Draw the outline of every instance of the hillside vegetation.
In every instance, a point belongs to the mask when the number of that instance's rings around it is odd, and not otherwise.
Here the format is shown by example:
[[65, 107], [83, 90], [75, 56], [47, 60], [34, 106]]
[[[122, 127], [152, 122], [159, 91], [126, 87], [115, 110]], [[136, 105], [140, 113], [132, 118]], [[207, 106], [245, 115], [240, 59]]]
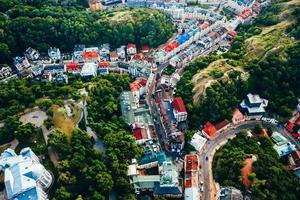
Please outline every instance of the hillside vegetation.
[[0, 0], [0, 63], [6, 63], [11, 61], [11, 56], [22, 54], [26, 48], [30, 46], [44, 52], [51, 46], [59, 47], [63, 52], [67, 51], [71, 51], [75, 44], [98, 45], [105, 43], [110, 43], [113, 48], [126, 44], [130, 42], [135, 43], [139, 46], [143, 44], [147, 44], [153, 48], [167, 41], [173, 35], [174, 27], [170, 20], [163, 14], [157, 10], [143, 9], [136, 9], [110, 10], [99, 12], [91, 12], [85, 10], [87, 9], [74, 1], [67, 4], [64, 3], [68, 1], [48, 1], [32, 0], [28, 1], [8, 0]]
[[[188, 66], [177, 86], [177, 95], [183, 96], [184, 100], [187, 104], [191, 128], [197, 128], [207, 120], [215, 122], [225, 118], [230, 119], [233, 109], [237, 107], [246, 94], [250, 92], [259, 94], [263, 97], [269, 100], [268, 110], [270, 114], [281, 118], [285, 118], [291, 115], [297, 103], [297, 99], [300, 95], [300, 69], [297, 63], [300, 59], [300, 47], [299, 42], [300, 36], [299, 19], [300, 17], [299, 0], [294, 0], [289, 2], [278, 2], [265, 9], [252, 24], [246, 24], [240, 27], [238, 31], [238, 35], [235, 39], [230, 51], [221, 55], [209, 55], [203, 58], [199, 58], [193, 63]], [[215, 68], [212, 73], [212, 65]]]
[[294, 172], [285, 170], [283, 165], [279, 161], [279, 157], [277, 153], [273, 148], [273, 144], [269, 139], [262, 137], [255, 138], [247, 136], [247, 133], [243, 132], [237, 135], [237, 137], [230, 141], [224, 146], [216, 152], [213, 162], [213, 174], [215, 179], [223, 186], [233, 186], [244, 191], [247, 189], [243, 186], [241, 175], [241, 171], [244, 165], [245, 159], [249, 156], [253, 155], [258, 159], [253, 164], [253, 172], [248, 175], [249, 180], [251, 181], [251, 185], [249, 189], [251, 193], [250, 194], [252, 199], [293, 200], [297, 200], [300, 195], [299, 190], [299, 182]]

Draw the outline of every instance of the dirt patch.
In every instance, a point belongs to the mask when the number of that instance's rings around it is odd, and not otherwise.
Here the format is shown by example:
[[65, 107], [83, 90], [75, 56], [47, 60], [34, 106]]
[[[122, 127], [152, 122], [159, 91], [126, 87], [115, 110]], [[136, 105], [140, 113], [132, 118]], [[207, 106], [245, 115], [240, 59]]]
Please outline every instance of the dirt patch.
[[246, 189], [249, 189], [251, 185], [251, 182], [248, 177], [253, 171], [253, 167], [254, 159], [250, 158], [246, 158], [244, 162], [244, 166], [241, 170], [242, 180], [244, 185]]

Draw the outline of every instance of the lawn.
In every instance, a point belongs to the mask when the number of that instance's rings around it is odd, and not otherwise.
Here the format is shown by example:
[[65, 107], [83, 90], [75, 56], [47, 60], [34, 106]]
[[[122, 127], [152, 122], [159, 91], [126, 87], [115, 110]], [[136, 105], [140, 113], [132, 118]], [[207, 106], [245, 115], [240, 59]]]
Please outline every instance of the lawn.
[[59, 107], [58, 105], [54, 105], [52, 106], [53, 114], [53, 121], [54, 127], [59, 129], [66, 133], [70, 138], [72, 133], [76, 125], [79, 121], [81, 116], [81, 112], [82, 112], [81, 108], [77, 105], [73, 103], [69, 104], [69, 105], [72, 111], [72, 116], [68, 117], [66, 111], [64, 107]]

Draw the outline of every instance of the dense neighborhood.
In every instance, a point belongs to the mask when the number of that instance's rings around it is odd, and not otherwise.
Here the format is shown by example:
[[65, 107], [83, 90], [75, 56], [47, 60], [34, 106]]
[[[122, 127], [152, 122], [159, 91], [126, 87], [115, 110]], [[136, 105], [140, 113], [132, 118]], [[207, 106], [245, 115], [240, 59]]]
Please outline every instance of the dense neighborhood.
[[[271, 141], [273, 150], [277, 153], [276, 157], [284, 162], [284, 169], [296, 175], [300, 182], [300, 98], [289, 121], [280, 121], [269, 115], [268, 107], [270, 102], [267, 96], [251, 93], [244, 95], [243, 100], [231, 111], [231, 118], [214, 121], [207, 121], [191, 131], [189, 125], [189, 104], [177, 93], [176, 86], [182, 77], [186, 67], [200, 57], [204, 57], [210, 54], [222, 54], [230, 51], [239, 32], [238, 26], [250, 24], [260, 13], [274, 2], [270, 0], [231, 0], [227, 1], [205, 0], [170, 1], [158, 0], [129, 0], [125, 1], [111, 0], [90, 0], [87, 12], [100, 12], [104, 10], [145, 8], [158, 10], [166, 15], [176, 27], [176, 31], [168, 41], [154, 49], [148, 44], [127, 43], [117, 47], [108, 43], [98, 45], [76, 44], [71, 52], [64, 52], [56, 47], [50, 47], [46, 53], [28, 46], [23, 55], [15, 56], [11, 65], [4, 64], [0, 66], [0, 81], [4, 83], [17, 79], [32, 79], [46, 86], [50, 83], [58, 87], [63, 87], [78, 79], [88, 87], [75, 91], [80, 93], [78, 99], [65, 100], [61, 103], [70, 119], [80, 110], [78, 118], [72, 130], [76, 132], [78, 128], [86, 131], [95, 144], [90, 148], [77, 147], [78, 152], [88, 151], [85, 155], [90, 157], [87, 163], [93, 163], [90, 159], [108, 154], [113, 157], [112, 148], [105, 148], [107, 137], [102, 135], [109, 128], [97, 127], [88, 104], [96, 107], [106, 106], [97, 103], [110, 98], [118, 103], [122, 120], [142, 155], [132, 155], [125, 167], [130, 186], [137, 199], [173, 199], [200, 200], [251, 199], [250, 185], [257, 180], [253, 176], [253, 165], [259, 158], [255, 155], [247, 154], [242, 172], [242, 182], [247, 191], [229, 184], [218, 183], [219, 177], [213, 174], [212, 167], [216, 165], [214, 158], [215, 153], [221, 158], [219, 151], [226, 143], [236, 137], [257, 139], [260, 146], [260, 136]], [[41, 200], [50, 199], [51, 189], [58, 183], [75, 181], [69, 172], [61, 173], [56, 181], [58, 175], [48, 170], [49, 164], [45, 167], [42, 161], [46, 157], [38, 154], [28, 147], [21, 148], [19, 156], [12, 142], [7, 146], [1, 145], [0, 171], [3, 171], [4, 189], [0, 193], [0, 199]], [[23, 116], [24, 124], [31, 122], [42, 129], [42, 137], [47, 145], [47, 149], [51, 162], [62, 170], [73, 163], [59, 160], [68, 155], [77, 156], [68, 150], [71, 146], [63, 148], [55, 146], [58, 139], [67, 142], [79, 141], [82, 136], [80, 130], [75, 134], [76, 138], [59, 138], [59, 127], [51, 130], [51, 125], [47, 126], [43, 125], [48, 119], [39, 108], [34, 108], [34, 114], [30, 115], [30, 111], [25, 111]], [[97, 101], [86, 100], [102, 86], [93, 81], [111, 74], [129, 75], [131, 81], [126, 90], [122, 88], [118, 98], [106, 97], [104, 93], [98, 92]], [[93, 170], [108, 171], [107, 167], [98, 163], [96, 169], [84, 167], [84, 172], [90, 173], [90, 178], [83, 177], [84, 182], [93, 181]], [[116, 189], [102, 189], [106, 199], [116, 200]], [[103, 85], [115, 84], [119, 86], [123, 80], [108, 80], [103, 81]], [[114, 131], [119, 128], [102, 119], [101, 123], [106, 124]], [[173, 73], [165, 74], [166, 68], [171, 68]], [[114, 115], [110, 120], [118, 123], [118, 119]], [[0, 121], [0, 128], [4, 126], [7, 121]], [[109, 162], [121, 164], [109, 157]], [[114, 145], [127, 146], [123, 142]], [[77, 165], [84, 161], [76, 160]], [[208, 82], [203, 90], [210, 86]], [[66, 195], [64, 199], [73, 199]], [[109, 108], [116, 109], [113, 104]], [[94, 193], [93, 199], [98, 199]], [[84, 199], [81, 196], [75, 199]], [[42, 121], [38, 126], [38, 120]]]

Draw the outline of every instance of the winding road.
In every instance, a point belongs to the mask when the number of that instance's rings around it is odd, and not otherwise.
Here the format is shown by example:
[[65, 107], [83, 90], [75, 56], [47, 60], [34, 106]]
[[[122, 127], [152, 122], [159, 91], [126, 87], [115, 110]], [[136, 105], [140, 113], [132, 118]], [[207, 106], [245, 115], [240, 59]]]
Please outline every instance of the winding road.
[[[216, 199], [216, 194], [214, 191], [214, 183], [212, 171], [212, 162], [215, 152], [221, 147], [227, 143], [228, 139], [234, 138], [238, 132], [245, 130], [250, 130], [254, 128], [258, 124], [262, 121], [247, 121], [235, 126], [233, 126], [223, 133], [220, 133], [218, 136], [211, 140], [208, 140], [205, 145], [201, 152], [198, 153], [200, 160], [201, 169], [200, 172], [200, 179], [204, 184], [204, 191], [200, 199], [207, 200]], [[273, 127], [275, 131], [279, 132], [283, 135], [288, 138], [290, 142], [296, 145], [297, 149], [300, 149], [300, 144], [291, 137], [283, 128], [267, 123], [262, 124]]]

